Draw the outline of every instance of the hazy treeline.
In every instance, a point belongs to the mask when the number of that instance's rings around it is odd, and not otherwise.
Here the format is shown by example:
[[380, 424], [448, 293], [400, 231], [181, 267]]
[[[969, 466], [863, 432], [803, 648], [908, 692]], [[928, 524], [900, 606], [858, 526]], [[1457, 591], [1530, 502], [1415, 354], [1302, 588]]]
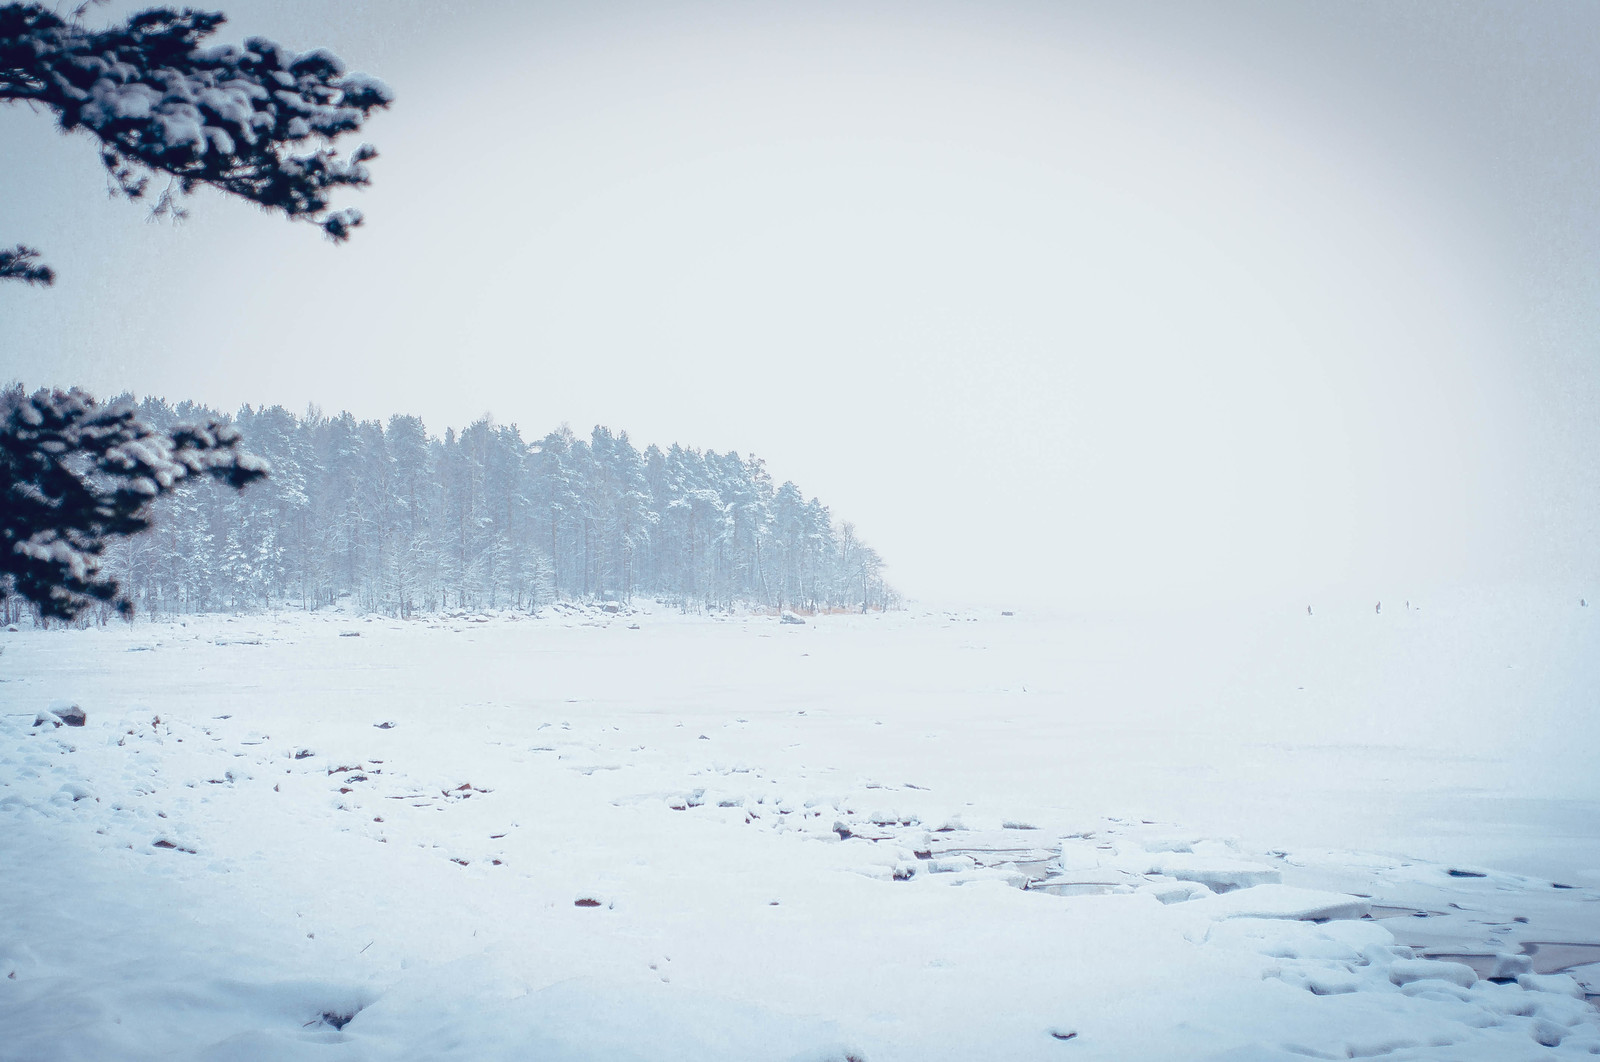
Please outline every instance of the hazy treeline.
[[[105, 565], [142, 613], [170, 613], [334, 604], [403, 616], [441, 609], [536, 608], [558, 597], [625, 600], [641, 594], [695, 610], [745, 603], [800, 610], [885, 607], [894, 600], [877, 553], [791, 482], [775, 485], [760, 459], [680, 447], [636, 449], [626, 436], [598, 426], [586, 440], [563, 427], [531, 443], [514, 427], [485, 420], [432, 437], [417, 417], [395, 415], [385, 424], [311, 410], [299, 417], [282, 408], [244, 408], [232, 418], [248, 450], [271, 461], [271, 476], [240, 493], [198, 487], [160, 499], [152, 530], [111, 547]], [[205, 407], [147, 399], [136, 406], [146, 420], [163, 427], [219, 415]]]

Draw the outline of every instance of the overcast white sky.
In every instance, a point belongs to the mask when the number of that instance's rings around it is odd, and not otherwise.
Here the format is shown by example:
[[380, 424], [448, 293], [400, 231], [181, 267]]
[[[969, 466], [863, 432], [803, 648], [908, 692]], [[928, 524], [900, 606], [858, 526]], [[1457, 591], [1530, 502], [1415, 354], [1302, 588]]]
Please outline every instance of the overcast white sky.
[[1600, 370], [1594, 338], [1600, 225], [1600, 5], [1562, 4], [585, 3], [249, 0], [227, 4], [229, 40], [258, 32], [297, 47], [327, 46], [395, 87], [399, 101], [368, 130], [381, 152], [372, 190], [352, 198], [369, 219], [348, 246], [328, 246], [315, 231], [203, 194], [183, 227], [148, 223], [142, 207], [110, 199], [91, 144], [18, 107], [0, 111], [0, 242], [38, 245], [61, 276], [53, 290], [0, 287], [0, 378], [238, 404], [318, 405], [368, 418], [416, 412], [437, 432], [488, 412], [537, 436], [562, 421], [626, 429], [636, 441], [753, 451], [860, 527], [905, 591], [925, 599], [1118, 601], [1217, 597], [1421, 596], [1438, 584], [1533, 580], [1584, 593], [1600, 572]]

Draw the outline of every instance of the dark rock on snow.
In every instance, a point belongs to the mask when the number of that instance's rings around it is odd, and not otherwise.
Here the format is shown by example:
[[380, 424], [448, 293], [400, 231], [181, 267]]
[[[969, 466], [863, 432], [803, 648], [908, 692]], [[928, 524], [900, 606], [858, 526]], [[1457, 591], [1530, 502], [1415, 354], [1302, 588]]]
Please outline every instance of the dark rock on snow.
[[53, 708], [52, 713], [60, 719], [66, 726], [81, 727], [86, 724], [86, 714], [77, 704], [62, 708]]

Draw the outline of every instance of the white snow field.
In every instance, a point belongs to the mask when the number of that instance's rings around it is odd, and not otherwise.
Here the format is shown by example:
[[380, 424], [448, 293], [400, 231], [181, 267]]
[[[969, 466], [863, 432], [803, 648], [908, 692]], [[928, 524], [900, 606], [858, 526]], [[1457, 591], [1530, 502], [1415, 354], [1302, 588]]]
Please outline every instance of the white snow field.
[[[1389, 1059], [1500, 1062], [1600, 1055], [1600, 771], [1600, 609], [1528, 595], [1268, 614], [1106, 618], [934, 611], [810, 618], [680, 616], [661, 606], [412, 621], [296, 613], [0, 635], [0, 1060], [540, 1060], [544, 1062]], [[74, 704], [88, 717], [81, 728], [55, 723]]]

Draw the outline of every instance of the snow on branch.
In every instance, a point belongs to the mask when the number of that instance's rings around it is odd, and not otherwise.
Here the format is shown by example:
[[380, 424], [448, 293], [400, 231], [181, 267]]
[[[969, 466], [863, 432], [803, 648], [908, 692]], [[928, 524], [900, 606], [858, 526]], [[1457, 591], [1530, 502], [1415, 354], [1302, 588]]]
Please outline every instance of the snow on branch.
[[15, 279], [44, 286], [48, 286], [54, 283], [54, 271], [49, 267], [39, 263], [37, 250], [19, 244], [13, 248], [6, 250], [0, 250], [0, 279]]
[[214, 420], [164, 431], [149, 426], [127, 405], [102, 406], [83, 391], [40, 390], [27, 397], [19, 386], [0, 394], [0, 587], [31, 600], [46, 617], [72, 619], [95, 602], [114, 602], [122, 613], [132, 611], [115, 580], [100, 573], [101, 557], [110, 540], [146, 530], [150, 503], [192, 477], [209, 476], [237, 489], [268, 474], [266, 462], [240, 450], [238, 432]]
[[[135, 14], [124, 24], [93, 32], [34, 3], [0, 4], [0, 101], [23, 101], [51, 108], [64, 131], [86, 130], [100, 139], [102, 160], [119, 191], [133, 199], [143, 199], [155, 172], [172, 176], [181, 195], [205, 184], [296, 219], [316, 222], [331, 239], [342, 242], [362, 220], [359, 210], [332, 210], [330, 194], [343, 187], [363, 187], [371, 181], [366, 165], [377, 153], [366, 143], [341, 156], [333, 142], [359, 129], [372, 112], [390, 105], [392, 92], [374, 77], [346, 71], [340, 59], [323, 49], [299, 53], [257, 36], [238, 46], [205, 43], [225, 21], [222, 14], [158, 8]], [[157, 202], [158, 213], [176, 209], [166, 193]]]

